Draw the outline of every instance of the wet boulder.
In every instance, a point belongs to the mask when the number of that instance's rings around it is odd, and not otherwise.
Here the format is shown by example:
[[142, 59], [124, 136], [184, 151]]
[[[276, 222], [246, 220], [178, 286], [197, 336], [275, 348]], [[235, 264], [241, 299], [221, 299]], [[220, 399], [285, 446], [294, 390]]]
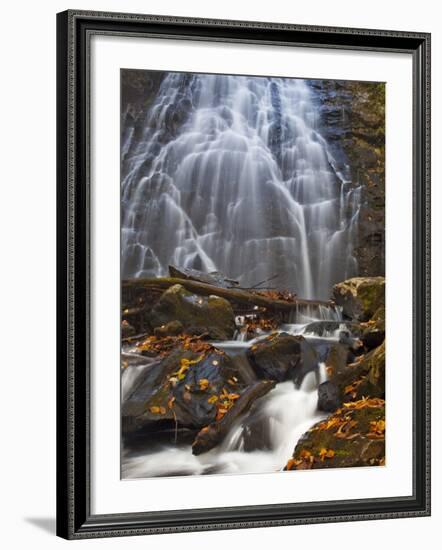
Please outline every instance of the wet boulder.
[[273, 380], [280, 382], [291, 380], [298, 386], [306, 374], [311, 371], [316, 369], [318, 364], [318, 358], [314, 349], [303, 336], [295, 336], [284, 333], [275, 333], [259, 341], [250, 348], [247, 353], [249, 361], [259, 378]]
[[203, 351], [193, 351], [189, 349], [179, 348], [167, 356], [149, 365], [143, 372], [134, 391], [126, 398], [122, 405], [123, 433], [130, 433], [149, 426], [156, 430], [161, 429], [170, 431], [174, 427], [199, 429], [216, 420], [220, 395], [237, 395], [245, 388], [245, 384], [241, 378], [240, 374], [228, 356], [223, 352], [207, 344]]
[[385, 305], [385, 277], [356, 277], [334, 285], [333, 290], [333, 298], [337, 305], [342, 307], [344, 315], [349, 318], [361, 321], [368, 321], [375, 313], [379, 308]]
[[181, 284], [176, 284], [167, 289], [161, 296], [150, 312], [150, 325], [155, 328], [162, 327], [173, 321], [179, 321], [187, 334], [207, 334], [210, 339], [227, 340], [232, 338], [236, 329], [234, 312], [229, 302], [222, 298], [214, 295], [206, 296], [199, 296], [188, 291]]

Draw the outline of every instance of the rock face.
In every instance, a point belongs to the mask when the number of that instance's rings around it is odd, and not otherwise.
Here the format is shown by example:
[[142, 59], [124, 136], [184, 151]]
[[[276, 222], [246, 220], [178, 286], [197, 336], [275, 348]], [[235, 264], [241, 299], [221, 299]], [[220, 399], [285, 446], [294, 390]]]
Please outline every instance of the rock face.
[[358, 230], [358, 243], [353, 253], [358, 263], [358, 274], [365, 276], [385, 275], [385, 83], [377, 83], [322, 80], [309, 81], [318, 98], [318, 108], [323, 125], [321, 129], [322, 133], [332, 148], [335, 158], [338, 164], [337, 169], [350, 181], [353, 188], [359, 188], [361, 193]]
[[175, 426], [198, 429], [211, 423], [216, 419], [220, 394], [240, 396], [245, 387], [238, 371], [227, 356], [222, 351], [209, 347], [204, 353], [179, 348], [168, 356], [150, 365], [140, 378], [139, 382], [126, 399], [122, 406], [123, 432], [129, 433], [151, 425], [153, 430], [162, 427], [171, 428]]
[[292, 380], [299, 385], [306, 373], [317, 368], [318, 360], [316, 353], [304, 337], [281, 333], [271, 335], [252, 346], [248, 351], [248, 358], [258, 377], [262, 379], [274, 380], [278, 382]]
[[208, 337], [212, 339], [226, 340], [232, 338], [236, 329], [233, 309], [228, 301], [215, 295], [208, 296], [198, 296], [188, 291], [181, 285], [177, 284], [166, 290], [152, 309], [150, 315], [150, 323], [153, 328], [161, 327], [173, 321], [179, 321], [187, 334], [198, 334], [207, 333]]
[[356, 277], [334, 285], [333, 290], [333, 298], [337, 305], [342, 306], [344, 315], [352, 319], [363, 321], [368, 321], [385, 303], [385, 277]]

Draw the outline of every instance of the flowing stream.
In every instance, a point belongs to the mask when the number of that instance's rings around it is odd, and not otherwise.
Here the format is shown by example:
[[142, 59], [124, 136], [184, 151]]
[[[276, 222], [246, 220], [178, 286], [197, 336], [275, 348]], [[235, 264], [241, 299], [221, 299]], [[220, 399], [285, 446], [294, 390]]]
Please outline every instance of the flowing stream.
[[[292, 290], [303, 298], [328, 299], [334, 283], [357, 274], [357, 263], [353, 255], [361, 194], [345, 178], [320, 130], [320, 120], [313, 90], [307, 81], [294, 79], [173, 73], [167, 73], [154, 100], [146, 111], [141, 133], [125, 132], [122, 144], [122, 278], [166, 276], [170, 264], [209, 272], [217, 271], [247, 287], [270, 278], [277, 288]], [[271, 392], [257, 401], [253, 411], [240, 418], [219, 446], [199, 456], [192, 455], [190, 444], [167, 444], [144, 448], [123, 448], [122, 473], [124, 478], [213, 473], [275, 472], [284, 467], [301, 435], [323, 416], [317, 409], [317, 387], [326, 377], [323, 359], [329, 346], [340, 338], [344, 329], [338, 310], [322, 306], [296, 312], [290, 324], [279, 327], [280, 332], [304, 335], [318, 352], [318, 368], [305, 376], [298, 388], [291, 382], [279, 383]], [[245, 342], [239, 332], [235, 341], [214, 343], [237, 361], [245, 361], [245, 351], [254, 341]], [[122, 376], [122, 398], [149, 365], [140, 358], [138, 364], [125, 369]], [[334, 321], [336, 326], [330, 331], [308, 330], [315, 321]], [[259, 448], [250, 446], [257, 429], [261, 435]]]
[[[190, 444], [163, 444], [147, 445], [138, 449], [127, 447], [123, 453], [122, 470], [123, 478], [131, 478], [216, 473], [248, 473], [273, 472], [282, 470], [290, 457], [298, 440], [313, 424], [326, 416], [317, 410], [317, 388], [327, 377], [323, 359], [331, 345], [349, 333], [347, 326], [339, 321], [339, 311], [331, 309], [327, 312], [324, 307], [321, 314], [322, 322], [314, 324], [315, 317], [305, 316], [296, 323], [280, 326], [280, 332], [296, 335], [302, 334], [315, 349], [318, 355], [317, 368], [306, 374], [298, 388], [290, 381], [280, 383], [264, 397], [258, 400], [252, 412], [247, 412], [237, 420], [221, 444], [210, 451], [198, 456], [193, 456]], [[245, 372], [246, 350], [259, 339], [265, 337], [265, 333], [256, 339], [245, 342], [239, 337], [233, 341], [213, 342], [214, 346], [224, 350], [237, 365], [241, 362], [241, 372]], [[122, 385], [123, 396], [128, 392], [136, 380], [149, 365], [144, 358], [145, 365], [134, 365], [123, 370]], [[318, 326], [330, 322], [332, 330], [320, 330], [321, 336], [317, 334]]]

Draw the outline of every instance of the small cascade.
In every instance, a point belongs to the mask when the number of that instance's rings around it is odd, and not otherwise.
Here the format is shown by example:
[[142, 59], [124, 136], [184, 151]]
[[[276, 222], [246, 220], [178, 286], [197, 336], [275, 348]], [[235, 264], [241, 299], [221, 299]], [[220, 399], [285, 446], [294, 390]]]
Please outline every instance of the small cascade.
[[315, 321], [342, 321], [342, 309], [336, 306], [323, 304], [310, 304], [306, 305], [302, 304], [297, 304], [295, 308], [290, 312], [289, 321], [291, 323], [297, 324], [302, 323], [307, 323]]
[[[195, 475], [211, 473], [250, 473], [273, 472], [283, 469], [298, 440], [305, 432], [327, 414], [317, 410], [318, 386], [327, 380], [327, 369], [322, 357], [331, 344], [338, 341], [339, 334], [321, 336], [305, 334], [306, 324], [282, 325], [278, 331], [293, 334], [302, 334], [318, 352], [317, 368], [307, 373], [298, 388], [292, 381], [279, 383], [268, 394], [257, 401], [251, 410], [238, 419], [231, 428], [221, 444], [209, 451], [198, 456], [193, 455], [189, 444], [172, 445], [165, 444], [140, 451], [124, 450], [122, 465], [123, 477], [128, 478], [181, 475]], [[267, 335], [263, 335], [248, 341], [238, 340], [211, 343], [229, 355], [233, 363], [247, 383], [256, 382], [256, 375], [247, 358], [247, 350]], [[123, 396], [127, 393], [145, 369], [149, 368], [149, 364], [129, 367], [123, 371], [122, 384]]]

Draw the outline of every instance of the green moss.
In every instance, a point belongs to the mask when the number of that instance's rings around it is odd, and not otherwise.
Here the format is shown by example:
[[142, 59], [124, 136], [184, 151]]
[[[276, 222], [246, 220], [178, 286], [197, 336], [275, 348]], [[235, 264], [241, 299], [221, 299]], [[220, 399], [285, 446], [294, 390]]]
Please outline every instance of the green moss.
[[[366, 401], [359, 401], [359, 408], [345, 406], [314, 426], [301, 438], [296, 447], [293, 456], [295, 468], [323, 468], [365, 466], [383, 464], [385, 459], [385, 440], [383, 432], [378, 432], [380, 428], [376, 426], [376, 433], [373, 429], [373, 423], [385, 420], [385, 406], [383, 400], [373, 400]], [[329, 456], [323, 456], [328, 452]]]

